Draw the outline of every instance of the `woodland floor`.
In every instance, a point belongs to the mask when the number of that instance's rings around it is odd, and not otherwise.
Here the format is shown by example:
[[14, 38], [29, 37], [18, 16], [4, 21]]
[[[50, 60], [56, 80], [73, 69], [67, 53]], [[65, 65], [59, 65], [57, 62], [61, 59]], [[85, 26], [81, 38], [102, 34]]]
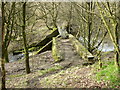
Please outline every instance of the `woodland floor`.
[[70, 43], [69, 45], [69, 40], [64, 40], [61, 42], [65, 42], [60, 46], [65, 46], [63, 47], [59, 47], [61, 48], [65, 51], [64, 56], [65, 54], [65, 60], [62, 61], [57, 63], [54, 63], [54, 61], [52, 57], [52, 53], [51, 51], [47, 51], [40, 54], [34, 56], [30, 56], [30, 63], [31, 73], [29, 74], [25, 74], [25, 67], [24, 60], [14, 61], [16, 62], [11, 62], [6, 64], [6, 74], [7, 72], [6, 79], [6, 87], [9, 88], [108, 88], [109, 86], [108, 84], [102, 81], [101, 82], [97, 82], [97, 81], [94, 77], [95, 75], [94, 70], [94, 66], [83, 66], [82, 63], [84, 62], [76, 53], [74, 49]]

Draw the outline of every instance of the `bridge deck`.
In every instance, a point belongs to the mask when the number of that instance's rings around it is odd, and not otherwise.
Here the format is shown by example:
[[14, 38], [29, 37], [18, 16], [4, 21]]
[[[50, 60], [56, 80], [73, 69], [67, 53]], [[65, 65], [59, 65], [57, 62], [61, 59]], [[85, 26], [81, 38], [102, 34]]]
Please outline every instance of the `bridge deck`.
[[64, 59], [64, 62], [61, 62], [61, 64], [70, 63], [73, 65], [77, 65], [80, 64], [78, 65], [82, 64], [81, 65], [86, 61], [82, 59], [77, 53], [75, 49], [71, 43], [69, 39], [59, 39], [58, 41], [58, 45], [60, 49]]

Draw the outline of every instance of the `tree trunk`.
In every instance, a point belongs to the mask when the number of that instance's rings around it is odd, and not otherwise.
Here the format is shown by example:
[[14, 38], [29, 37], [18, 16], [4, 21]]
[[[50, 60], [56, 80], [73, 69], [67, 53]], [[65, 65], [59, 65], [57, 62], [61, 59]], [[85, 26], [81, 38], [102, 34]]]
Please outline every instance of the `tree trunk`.
[[[116, 10], [117, 8], [116, 13], [116, 17], [117, 23], [115, 27], [115, 38], [117, 40], [115, 40], [119, 51], [119, 37], [118, 33], [119, 35], [120, 25], [120, 14], [119, 16], [120, 10], [120, 3], [119, 1], [116, 5]], [[115, 61], [115, 62], [118, 68], [119, 68], [120, 64], [119, 62], [120, 56], [119, 54], [120, 50], [118, 53], [116, 50]]]
[[67, 32], [70, 33], [71, 33], [70, 28], [71, 30], [71, 26], [72, 16], [72, 10], [73, 12], [72, 6], [72, 2], [70, 2], [70, 7], [68, 19], [68, 28]]
[[[117, 45], [118, 51], [119, 49], [119, 44], [118, 31], [118, 27], [117, 29], [118, 25], [118, 22], [117, 25], [115, 27], [115, 42]], [[119, 53], [116, 49], [115, 52], [115, 63], [118, 68], [120, 66], [119, 63]]]
[[25, 57], [26, 71], [27, 74], [31, 73], [30, 72], [29, 59], [29, 55], [27, 45], [26, 35], [25, 30], [26, 22], [25, 18], [26, 14], [26, 3], [27, 2], [23, 3], [23, 23], [22, 32], [24, 45]]
[[[110, 19], [113, 24], [112, 25], [114, 33], [114, 36], [113, 33], [111, 31], [110, 27], [107, 23], [101, 11], [102, 11], [102, 10], [98, 2], [97, 1], [97, 5], [100, 11], [100, 14], [104, 24], [107, 29], [107, 30], [114, 45], [115, 50], [116, 52], [115, 63], [118, 69], [119, 69], [119, 55], [120, 53], [118, 39], [118, 29], [117, 31], [118, 27], [117, 29], [119, 23], [117, 22], [117, 18], [116, 17], [114, 18], [110, 18]], [[107, 2], [108, 8], [110, 9], [109, 4], [109, 2]], [[109, 14], [110, 12], [110, 11], [109, 9]], [[119, 13], [118, 12], [118, 14], [119, 14]], [[112, 14], [111, 15], [112, 17]], [[117, 14], [116, 13], [116, 15], [117, 15]]]
[[[91, 33], [92, 21], [92, 14], [90, 13], [88, 13], [88, 25], [87, 23], [88, 31], [88, 51], [91, 52]], [[87, 7], [89, 11], [92, 11], [92, 2], [87, 2], [88, 7]]]
[[3, 58], [5, 58], [5, 62], [9, 63], [7, 62], [9, 62], [8, 53], [8, 49], [6, 47], [5, 51], [4, 55], [5, 53], [5, 57]]
[[2, 4], [2, 9], [1, 7], [2, 15], [2, 51], [1, 64], [1, 70], [2, 74], [1, 87], [2, 90], [5, 90], [6, 86], [5, 88], [5, 78], [6, 76], [5, 71], [5, 67], [4, 54], [4, 34], [5, 28], [4, 27], [5, 23], [4, 25], [5, 19], [4, 21], [5, 17], [5, 16], [4, 12], [5, 14], [4, 9], [4, 5], [5, 5], [3, 1]]

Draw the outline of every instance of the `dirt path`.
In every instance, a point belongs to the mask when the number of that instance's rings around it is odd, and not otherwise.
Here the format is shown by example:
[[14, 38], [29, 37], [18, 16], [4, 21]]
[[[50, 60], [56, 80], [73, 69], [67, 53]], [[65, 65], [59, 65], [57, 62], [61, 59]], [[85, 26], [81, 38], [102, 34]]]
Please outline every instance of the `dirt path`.
[[75, 49], [69, 40], [70, 39], [61, 39], [58, 41], [59, 43], [60, 48], [64, 54], [64, 61], [60, 63], [66, 63], [64, 62], [68, 63], [69, 62], [73, 65], [82, 65], [84, 61], [81, 57], [77, 54]]

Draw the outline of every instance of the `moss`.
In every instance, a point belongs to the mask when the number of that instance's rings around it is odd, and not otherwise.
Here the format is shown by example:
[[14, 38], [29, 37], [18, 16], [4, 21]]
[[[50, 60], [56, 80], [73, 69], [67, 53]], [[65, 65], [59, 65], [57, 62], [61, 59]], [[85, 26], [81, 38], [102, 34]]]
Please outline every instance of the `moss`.
[[53, 67], [48, 69], [48, 72], [52, 72], [63, 68], [62, 66], [57, 65]]
[[55, 37], [53, 37], [53, 41], [52, 50], [52, 55], [55, 61], [55, 62], [59, 62], [59, 61], [63, 60], [62, 52], [61, 54], [60, 51], [57, 45], [57, 41]]
[[21, 74], [16, 74], [18, 75], [9, 75], [10, 78], [20, 77], [24, 75]]
[[39, 49], [41, 47], [33, 47], [28, 49], [30, 50], [28, 51], [35, 51]]
[[52, 32], [55, 32], [53, 31], [57, 30], [57, 28], [53, 28]]

